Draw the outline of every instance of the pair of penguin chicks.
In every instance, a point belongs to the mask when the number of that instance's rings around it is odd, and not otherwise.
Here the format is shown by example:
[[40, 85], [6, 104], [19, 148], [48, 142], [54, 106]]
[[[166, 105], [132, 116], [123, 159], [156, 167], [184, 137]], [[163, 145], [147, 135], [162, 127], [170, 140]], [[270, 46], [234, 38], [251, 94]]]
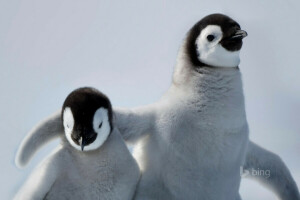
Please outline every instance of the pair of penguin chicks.
[[[300, 200], [298, 189], [288, 169], [278, 156], [260, 147], [249, 140], [241, 76], [238, 66], [240, 61], [239, 54], [242, 44], [242, 40], [248, 34], [240, 28], [239, 24], [227, 16], [220, 14], [212, 14], [202, 19], [193, 26], [187, 34], [179, 51], [171, 85], [169, 89], [159, 101], [149, 105], [127, 110], [114, 109], [115, 121], [112, 120], [112, 109], [108, 98], [94, 89], [84, 88], [75, 91], [68, 96], [63, 106], [61, 115], [57, 114], [43, 122], [30, 133], [21, 145], [17, 159], [21, 165], [27, 162], [36, 149], [54, 137], [61, 136], [63, 141], [62, 146], [35, 171], [18, 195], [19, 199], [132, 199], [133, 194], [135, 199], [201, 199], [235, 200], [240, 199], [239, 190], [241, 178], [240, 167], [250, 170], [259, 168], [272, 171], [272, 177], [267, 179], [261, 176], [253, 177], [269, 186], [283, 200]], [[139, 180], [139, 169], [123, 141], [122, 137], [129, 141], [139, 140], [135, 157], [143, 174]], [[114, 125], [120, 129], [121, 137]]]
[[120, 134], [117, 128], [113, 126], [113, 113], [111, 104], [109, 99], [99, 91], [93, 88], [86, 87], [77, 89], [70, 93], [63, 104], [61, 117], [63, 124], [65, 135], [61, 137], [62, 141], [61, 146], [55, 150], [53, 154], [41, 163], [29, 178], [17, 195], [14, 199], [119, 199], [121, 200], [132, 199], [140, 176], [139, 167], [129, 151]]

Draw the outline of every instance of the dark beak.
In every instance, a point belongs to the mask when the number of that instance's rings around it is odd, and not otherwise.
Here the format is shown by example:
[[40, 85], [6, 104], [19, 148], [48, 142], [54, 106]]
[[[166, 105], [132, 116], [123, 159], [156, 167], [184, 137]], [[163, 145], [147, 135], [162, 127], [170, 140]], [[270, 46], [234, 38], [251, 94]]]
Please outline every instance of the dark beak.
[[237, 30], [235, 33], [230, 39], [242, 39], [246, 37], [248, 35], [246, 31], [242, 30]]
[[84, 149], [85, 143], [86, 145], [86, 141], [85, 137], [82, 137], [81, 150], [83, 151]]

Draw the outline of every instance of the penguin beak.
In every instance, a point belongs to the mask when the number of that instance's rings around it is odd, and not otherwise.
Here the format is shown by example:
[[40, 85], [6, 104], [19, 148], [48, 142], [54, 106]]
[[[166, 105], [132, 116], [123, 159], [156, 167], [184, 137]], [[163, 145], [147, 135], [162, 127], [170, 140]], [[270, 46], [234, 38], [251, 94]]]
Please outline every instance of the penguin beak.
[[86, 143], [86, 139], [83, 137], [81, 137], [81, 149], [83, 152], [84, 148], [84, 147]]
[[230, 39], [242, 39], [246, 37], [248, 35], [246, 31], [242, 30], [237, 30], [235, 33]]

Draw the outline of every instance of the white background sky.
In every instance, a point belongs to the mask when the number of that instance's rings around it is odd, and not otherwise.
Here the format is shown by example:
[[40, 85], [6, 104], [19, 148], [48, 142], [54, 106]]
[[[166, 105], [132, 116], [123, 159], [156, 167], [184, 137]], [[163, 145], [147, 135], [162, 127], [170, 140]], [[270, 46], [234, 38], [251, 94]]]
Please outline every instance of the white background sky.
[[[1, 199], [10, 199], [15, 192], [34, 167], [57, 143], [53, 143], [36, 156], [27, 168], [20, 170], [15, 167], [14, 158], [17, 147], [28, 131], [38, 122], [61, 107], [65, 97], [74, 89], [81, 86], [94, 86], [108, 95], [114, 106], [131, 107], [151, 103], [158, 99], [170, 85], [171, 77], [178, 49], [185, 34], [192, 25], [207, 14], [221, 12], [234, 18], [249, 35], [245, 40], [241, 55], [241, 70], [243, 75], [247, 114], [252, 140], [266, 148], [280, 155], [287, 164], [299, 186], [300, 183], [300, 120], [299, 116], [300, 104], [300, 87], [299, 40], [300, 0], [252, 0], [244, 1], [232, 0], [228, 1], [204, 0], [177, 1], [165, 0], [140, 1], [60, 0], [43, 1], [37, 0], [0, 0], [0, 128], [1, 133], [0, 158], [1, 173], [0, 186]], [[273, 194], [254, 181], [242, 180], [241, 194], [244, 200], [264, 199], [269, 200], [276, 199]]]

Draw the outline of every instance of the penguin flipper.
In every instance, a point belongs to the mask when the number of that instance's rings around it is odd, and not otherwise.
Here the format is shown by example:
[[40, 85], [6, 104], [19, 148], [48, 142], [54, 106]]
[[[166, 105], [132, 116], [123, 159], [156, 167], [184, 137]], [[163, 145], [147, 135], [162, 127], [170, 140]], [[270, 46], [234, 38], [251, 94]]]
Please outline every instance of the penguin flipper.
[[146, 105], [148, 106], [143, 106], [130, 109], [126, 108], [113, 108], [115, 117], [114, 121], [125, 141], [130, 143], [134, 142], [146, 134], [150, 132], [153, 130], [155, 121], [155, 106], [153, 105]]
[[55, 138], [60, 136], [64, 136], [63, 131], [64, 133], [64, 131], [61, 119], [61, 112], [59, 111], [42, 121], [35, 127], [31, 130], [23, 140], [17, 152], [15, 160], [16, 165], [21, 168], [22, 167], [26, 165], [34, 154], [36, 153], [38, 149], [48, 142]]
[[297, 185], [292, 176], [290, 172], [284, 163], [279, 156], [273, 153], [262, 148], [254, 143], [250, 141], [248, 147], [244, 169], [250, 172], [253, 170], [261, 170], [265, 171], [269, 170], [269, 176], [250, 173], [251, 177], [258, 180], [268, 187], [272, 189], [280, 199], [285, 200], [300, 200], [300, 197]]

